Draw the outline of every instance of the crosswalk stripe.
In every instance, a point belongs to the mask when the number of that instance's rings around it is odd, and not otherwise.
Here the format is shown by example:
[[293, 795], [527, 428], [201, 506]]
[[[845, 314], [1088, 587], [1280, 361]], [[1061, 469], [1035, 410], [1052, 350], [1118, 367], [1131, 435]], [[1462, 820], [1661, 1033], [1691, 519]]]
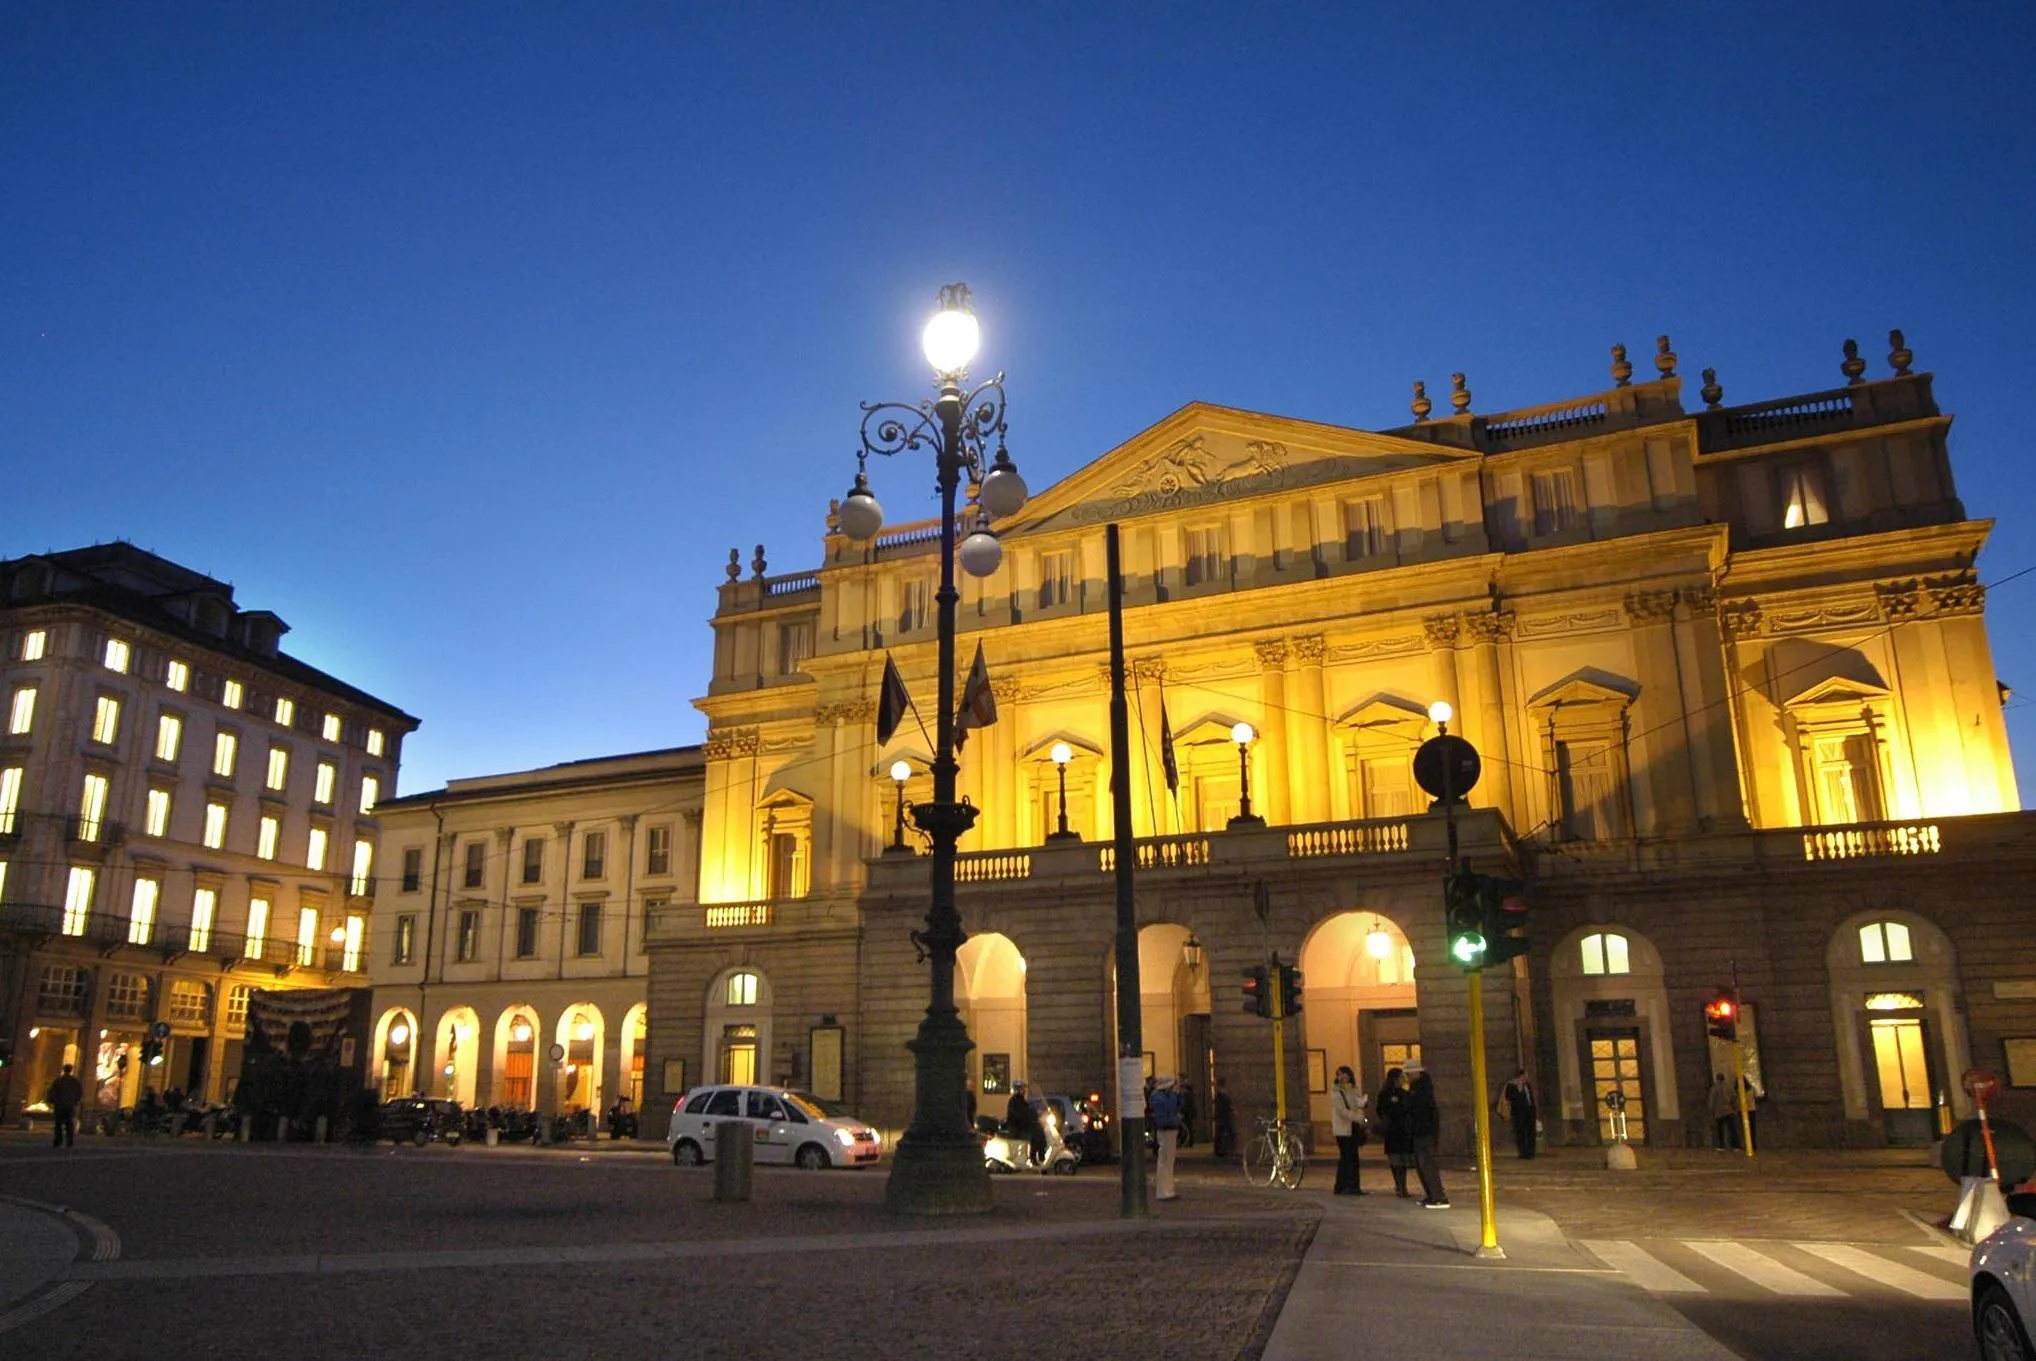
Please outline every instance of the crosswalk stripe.
[[1968, 1266], [1971, 1258], [1971, 1250], [1967, 1248], [1940, 1244], [1912, 1245], [1910, 1250], [1964, 1268]]
[[1684, 1246], [1732, 1272], [1774, 1293], [1787, 1296], [1822, 1297], [1843, 1296], [1846, 1292], [1786, 1266], [1735, 1241], [1723, 1240], [1684, 1241]]
[[1708, 1293], [1705, 1287], [1663, 1263], [1633, 1243], [1625, 1241], [1597, 1240], [1583, 1240], [1582, 1245], [1600, 1260], [1629, 1277], [1638, 1285], [1652, 1293]]
[[1967, 1288], [1852, 1246], [1825, 1242], [1796, 1242], [1794, 1247], [1888, 1287], [1923, 1299], [1961, 1301], [1967, 1298]]

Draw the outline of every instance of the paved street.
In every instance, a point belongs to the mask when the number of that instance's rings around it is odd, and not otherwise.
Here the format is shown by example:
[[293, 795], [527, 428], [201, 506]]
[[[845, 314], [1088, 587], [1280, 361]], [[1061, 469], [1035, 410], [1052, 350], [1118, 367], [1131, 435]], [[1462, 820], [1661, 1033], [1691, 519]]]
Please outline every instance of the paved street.
[[714, 1204], [709, 1173], [674, 1170], [659, 1151], [264, 1147], [90, 1139], [66, 1156], [13, 1132], [0, 1137], [0, 1352], [157, 1357], [235, 1353], [341, 1357], [453, 1346], [571, 1357], [677, 1350], [703, 1357], [838, 1347], [848, 1340], [891, 1356], [1034, 1357], [1049, 1333], [1096, 1357], [1222, 1358], [1648, 1356], [1653, 1360], [1969, 1357], [1961, 1252], [1916, 1222], [1947, 1207], [1949, 1184], [1929, 1169], [1857, 1155], [1778, 1155], [1756, 1166], [1654, 1154], [1641, 1174], [1606, 1174], [1587, 1153], [1499, 1165], [1504, 1263], [1477, 1262], [1474, 1180], [1453, 1169], [1454, 1210], [1437, 1214], [1392, 1197], [1384, 1168], [1366, 1167], [1367, 1198], [1330, 1198], [1319, 1174], [1296, 1193], [1253, 1191], [1232, 1168], [1187, 1155], [1181, 1199], [1144, 1225], [1117, 1221], [1115, 1169], [1094, 1168], [1073, 1179], [1000, 1178], [994, 1215], [954, 1222], [896, 1221], [882, 1210], [883, 1174], [759, 1171], [752, 1203]]

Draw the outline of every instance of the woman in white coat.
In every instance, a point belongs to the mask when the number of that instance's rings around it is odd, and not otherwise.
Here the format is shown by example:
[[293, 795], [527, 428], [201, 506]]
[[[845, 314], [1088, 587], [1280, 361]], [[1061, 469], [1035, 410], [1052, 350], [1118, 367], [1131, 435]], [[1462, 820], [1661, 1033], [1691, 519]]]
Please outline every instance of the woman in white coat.
[[1333, 1190], [1335, 1194], [1361, 1195], [1358, 1150], [1367, 1139], [1365, 1108], [1369, 1098], [1358, 1087], [1353, 1070], [1348, 1065], [1337, 1068], [1331, 1091], [1332, 1128], [1339, 1150], [1336, 1178]]

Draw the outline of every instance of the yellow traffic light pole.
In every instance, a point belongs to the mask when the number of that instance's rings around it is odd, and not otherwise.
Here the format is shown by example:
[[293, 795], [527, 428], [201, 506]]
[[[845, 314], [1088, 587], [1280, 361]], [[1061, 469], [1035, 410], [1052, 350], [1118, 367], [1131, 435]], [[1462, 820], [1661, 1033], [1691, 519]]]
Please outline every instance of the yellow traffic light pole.
[[1482, 968], [1468, 971], [1472, 1087], [1475, 1093], [1475, 1128], [1481, 1239], [1476, 1255], [1483, 1258], [1502, 1258], [1506, 1255], [1497, 1242], [1495, 1192], [1492, 1170], [1491, 1109], [1487, 1098], [1487, 1072], [1482, 994]]
[[1275, 1074], [1276, 1119], [1283, 1128], [1286, 1120], [1286, 1093], [1284, 1055], [1284, 1024], [1282, 974], [1285, 966], [1279, 964], [1276, 954], [1268, 971], [1269, 999], [1271, 1015], [1274, 1024], [1273, 1037], [1273, 1051]]

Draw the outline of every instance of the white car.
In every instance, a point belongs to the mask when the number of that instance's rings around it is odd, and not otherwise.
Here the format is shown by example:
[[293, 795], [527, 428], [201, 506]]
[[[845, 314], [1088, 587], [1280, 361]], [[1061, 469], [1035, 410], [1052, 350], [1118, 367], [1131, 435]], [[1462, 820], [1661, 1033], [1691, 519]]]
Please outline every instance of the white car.
[[1974, 1247], [1969, 1264], [1974, 1333], [1985, 1361], [2036, 1361], [2025, 1322], [2036, 1308], [2036, 1193], [2015, 1193], [2006, 1198], [2011, 1217], [2006, 1224]]
[[804, 1169], [865, 1166], [880, 1161], [881, 1141], [877, 1132], [858, 1120], [829, 1116], [815, 1097], [792, 1090], [774, 1087], [721, 1085], [698, 1088], [684, 1095], [676, 1102], [667, 1138], [675, 1165], [694, 1166], [713, 1160], [718, 1130], [726, 1122], [740, 1120], [748, 1124], [758, 1164], [792, 1164]]

